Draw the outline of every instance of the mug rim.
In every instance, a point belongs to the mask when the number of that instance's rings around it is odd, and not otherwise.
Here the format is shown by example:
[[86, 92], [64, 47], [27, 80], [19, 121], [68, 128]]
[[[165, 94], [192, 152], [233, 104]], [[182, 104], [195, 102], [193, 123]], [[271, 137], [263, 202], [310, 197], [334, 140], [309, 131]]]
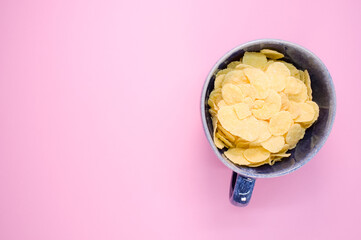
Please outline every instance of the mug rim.
[[[282, 176], [290, 173], [298, 169], [303, 166], [311, 160], [319, 151], [325, 143], [332, 129], [335, 118], [336, 112], [336, 97], [335, 88], [333, 83], [332, 78], [327, 68], [321, 59], [312, 52], [306, 48], [295, 43], [283, 40], [277, 39], [266, 38], [262, 39], [258, 39], [246, 42], [239, 45], [235, 47], [230, 50], [225, 54], [217, 61], [209, 72], [207, 76], [206, 80], [203, 85], [201, 97], [201, 109], [202, 125], [208, 141], [211, 146], [213, 151], [221, 162], [233, 171], [243, 176], [255, 178], [269, 178]], [[273, 173], [262, 174], [260, 173], [248, 173], [242, 171], [242, 169], [237, 167], [233, 165], [222, 156], [215, 145], [212, 137], [207, 127], [206, 114], [205, 101], [207, 89], [211, 79], [220, 64], [221, 64], [235, 52], [248, 47], [261, 43], [282, 44], [282, 43], [291, 46], [296, 49], [303, 51], [310, 55], [317, 60], [320, 64], [322, 68], [327, 74], [327, 78], [324, 79], [331, 88], [331, 95], [330, 114], [332, 114], [330, 123], [325, 130], [327, 132], [322, 139], [319, 144], [305, 160], [301, 164], [286, 170]]]

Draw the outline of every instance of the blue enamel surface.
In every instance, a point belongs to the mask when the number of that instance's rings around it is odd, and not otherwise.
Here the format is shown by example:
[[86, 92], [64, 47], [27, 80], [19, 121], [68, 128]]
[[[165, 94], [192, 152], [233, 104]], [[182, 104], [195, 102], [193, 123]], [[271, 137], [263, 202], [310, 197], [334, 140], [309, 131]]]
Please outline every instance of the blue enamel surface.
[[241, 207], [247, 206], [251, 198], [253, 190], [255, 183], [255, 179], [247, 177], [244, 177], [234, 172], [231, 179], [230, 194], [230, 199], [231, 203], [237, 206], [243, 206]]
[[[245, 177], [258, 178], [264, 178], [275, 177], [287, 174], [299, 168], [311, 160], [324, 144], [331, 130], [336, 111], [336, 98], [333, 83], [330, 75], [327, 69], [320, 59], [306, 49], [298, 45], [285, 41], [273, 39], [262, 39], [246, 43], [239, 46], [230, 51], [217, 62], [210, 72], [203, 87], [201, 102], [201, 112], [204, 129], [208, 140], [219, 159], [227, 166], [235, 172]], [[224, 150], [217, 149], [213, 142], [212, 135], [213, 128], [212, 123], [211, 116], [208, 111], [209, 108], [206, 100], [214, 87], [215, 74], [218, 70], [226, 68], [227, 64], [233, 61], [238, 60], [242, 57], [245, 51], [258, 51], [264, 48], [269, 48], [282, 52], [285, 56], [284, 60], [293, 64], [298, 68], [303, 70], [307, 68], [311, 77], [313, 93], [313, 100], [319, 105], [320, 109], [319, 119], [306, 132], [304, 137], [291, 152], [291, 156], [276, 163], [272, 166], [266, 165], [255, 168], [252, 168], [236, 165], [229, 161], [223, 154]]]

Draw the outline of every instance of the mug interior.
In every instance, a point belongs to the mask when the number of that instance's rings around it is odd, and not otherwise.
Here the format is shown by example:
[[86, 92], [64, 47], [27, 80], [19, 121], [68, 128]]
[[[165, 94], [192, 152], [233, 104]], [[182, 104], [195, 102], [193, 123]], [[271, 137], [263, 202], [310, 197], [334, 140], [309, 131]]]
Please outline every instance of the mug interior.
[[[336, 102], [334, 89], [331, 77], [327, 69], [320, 59], [306, 49], [298, 45], [286, 41], [270, 39], [251, 41], [233, 49], [220, 59], [212, 69], [208, 76], [203, 89], [202, 98], [202, 119], [207, 137], [214, 151], [222, 162], [234, 171], [244, 176], [261, 178], [274, 177], [283, 175], [292, 172], [305, 164], [316, 154], [325, 142], [331, 130], [336, 110]], [[311, 127], [307, 129], [304, 137], [293, 150], [289, 151], [291, 156], [283, 159], [272, 166], [266, 165], [254, 168], [236, 165], [227, 159], [224, 154], [225, 149], [221, 150], [214, 145], [212, 133], [213, 131], [212, 121], [207, 102], [210, 93], [214, 87], [215, 74], [220, 70], [226, 68], [229, 63], [240, 59], [243, 55], [245, 51], [259, 51], [264, 48], [267, 48], [279, 51], [286, 56], [282, 60], [293, 64], [299, 69], [303, 70], [308, 69], [311, 79], [312, 92], [313, 100], [319, 105], [320, 111], [319, 118]]]

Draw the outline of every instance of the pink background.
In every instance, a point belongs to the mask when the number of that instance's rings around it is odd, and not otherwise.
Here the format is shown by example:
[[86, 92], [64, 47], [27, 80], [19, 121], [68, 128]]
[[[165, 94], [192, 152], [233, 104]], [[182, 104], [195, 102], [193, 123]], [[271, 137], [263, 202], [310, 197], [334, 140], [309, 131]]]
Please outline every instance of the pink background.
[[[157, 239], [339, 239], [345, 236], [349, 239], [360, 238], [361, 204], [360, 104], [361, 100], [360, 60], [361, 56], [361, 1], [222, 1], [100, 1], [2, 1], [0, 8], [0, 240]], [[247, 208], [236, 208], [227, 201], [231, 172], [214, 155], [204, 135], [200, 119], [199, 104], [202, 85], [209, 70], [223, 54], [240, 43], [266, 37], [288, 40], [302, 45], [314, 52], [324, 61], [334, 79], [338, 100], [337, 114], [333, 130], [326, 144], [313, 160], [297, 172], [278, 178], [257, 180], [252, 201]]]

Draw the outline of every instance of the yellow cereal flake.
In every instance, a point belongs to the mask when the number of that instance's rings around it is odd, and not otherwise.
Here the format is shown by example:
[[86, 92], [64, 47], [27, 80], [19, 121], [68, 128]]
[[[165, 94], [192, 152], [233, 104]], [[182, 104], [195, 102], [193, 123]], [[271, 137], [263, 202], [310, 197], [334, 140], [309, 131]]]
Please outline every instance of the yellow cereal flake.
[[244, 97], [240, 88], [237, 86], [233, 84], [227, 84], [222, 87], [222, 96], [225, 102], [230, 105], [231, 104], [239, 103], [243, 101]]
[[265, 55], [261, 53], [257, 52], [245, 52], [245, 53], [243, 57], [242, 63], [245, 64], [250, 65], [257, 68], [262, 69], [267, 63], [267, 59]]
[[242, 62], [238, 61], [234, 61], [232, 62], [227, 65], [227, 69], [235, 69], [237, 65], [238, 65]]
[[266, 99], [269, 93], [269, 90], [264, 87], [260, 86], [255, 86], [256, 91], [256, 95], [255, 98], [261, 100], [265, 99], [265, 97]]
[[269, 93], [267, 98], [266, 98], [262, 107], [257, 109], [258, 108], [252, 109], [252, 114], [258, 119], [262, 120], [266, 120], [270, 119], [273, 115], [280, 111], [281, 105], [281, 97], [278, 93], [273, 90], [269, 90]]
[[216, 132], [216, 137], [224, 143], [226, 147], [227, 146], [228, 148], [233, 147], [234, 147], [232, 143], [219, 131]]
[[272, 152], [271, 157], [276, 158], [280, 158], [292, 156], [291, 155], [290, 153], [273, 153]]
[[289, 69], [291, 76], [298, 78], [299, 78], [299, 71], [293, 64], [285, 62], [286, 61], [278, 61], [282, 63]]
[[254, 103], [255, 102], [251, 99], [253, 98], [247, 97], [245, 97], [243, 102], [248, 105], [250, 109], [253, 107]]
[[238, 84], [240, 85], [236, 85], [241, 89], [241, 91], [244, 97], [250, 97], [254, 102], [257, 92], [256, 88], [253, 85], [249, 84]]
[[279, 94], [281, 97], [281, 110], [287, 110], [289, 108], [290, 104], [290, 102], [287, 95], [285, 93], [281, 92]]
[[217, 105], [218, 109], [217, 110], [222, 107], [224, 106], [228, 106], [228, 105], [223, 99], [219, 101]]
[[255, 140], [258, 139], [260, 134], [259, 127], [260, 124], [258, 120], [252, 116], [247, 117], [247, 118], [240, 120], [240, 124], [230, 131], [233, 134], [245, 140], [250, 141], [250, 142]]
[[236, 113], [234, 110], [233, 106], [225, 106], [223, 107], [222, 107], [218, 110], [217, 117], [220, 123], [223, 127], [225, 129], [234, 135], [234, 131], [241, 123], [241, 121], [236, 114]]
[[222, 149], [226, 146], [225, 145], [215, 134], [214, 138], [214, 142], [217, 148]]
[[255, 88], [256, 92], [255, 97], [257, 99], [265, 99], [268, 95], [269, 82], [270, 82], [268, 77], [262, 70], [255, 68], [248, 68], [244, 70], [244, 72], [251, 84]]
[[247, 142], [249, 141], [245, 142], [240, 141], [236, 143], [236, 147], [239, 148], [248, 148], [249, 146], [249, 142]]
[[227, 84], [232, 83], [230, 84], [235, 84], [248, 83], [248, 79], [247, 78], [242, 70], [234, 70], [226, 74], [222, 83], [222, 87]]
[[293, 123], [293, 121], [291, 115], [288, 111], [281, 111], [277, 113], [270, 119], [269, 125], [269, 129], [272, 135], [277, 136], [279, 136], [285, 134], [289, 129]]
[[283, 54], [277, 51], [269, 49], [262, 49], [260, 52], [266, 56], [268, 58], [277, 60], [275, 59], [278, 59], [283, 58], [284, 56]]
[[214, 116], [218, 113], [213, 109], [209, 109], [209, 113], [210, 113], [212, 117], [216, 117]]
[[280, 151], [283, 147], [285, 143], [285, 140], [283, 136], [271, 136], [269, 139], [261, 143], [261, 146], [265, 149], [272, 153], [276, 153]]
[[289, 146], [289, 149], [293, 149], [295, 147], [299, 140], [303, 138], [305, 133], [305, 129], [300, 126], [302, 125], [298, 124], [293, 124], [290, 128], [286, 135], [286, 142]]
[[216, 74], [216, 77], [220, 75], [224, 74], [224, 75], [232, 71], [232, 69], [230, 69], [226, 68], [226, 69], [219, 70]]
[[255, 87], [259, 87], [267, 89], [269, 86], [269, 79], [266, 73], [259, 69], [255, 68], [247, 68], [243, 70], [250, 83]]
[[246, 68], [253, 68], [253, 66], [241, 63], [239, 64], [234, 68], [241, 70], [245, 69]]
[[218, 110], [217, 104], [218, 104], [220, 100], [221, 102], [222, 96], [222, 95], [220, 91], [222, 89], [218, 89], [219, 91], [216, 90], [212, 91], [208, 99], [208, 103], [210, 107], [216, 110]]
[[261, 147], [261, 143], [256, 141], [251, 142], [249, 144], [249, 148], [260, 147]]
[[233, 106], [236, 113], [237, 117], [241, 120], [251, 115], [251, 112], [248, 105], [245, 103], [238, 103]]
[[309, 102], [305, 103], [299, 103], [298, 105], [300, 108], [300, 114], [295, 120], [295, 122], [309, 122], [313, 120], [315, 116], [316, 113], [314, 108], [312, 104]]
[[248, 167], [256, 167], [267, 164], [269, 163], [269, 159], [266, 160], [262, 162], [256, 163], [254, 163], [247, 166]]
[[253, 147], [255, 148], [250, 148], [246, 149], [243, 153], [245, 158], [251, 163], [257, 163], [262, 162], [266, 160], [270, 157], [270, 152], [265, 149], [262, 147]]
[[299, 78], [303, 83], [305, 81], [305, 77], [304, 72], [305, 71], [299, 70]]
[[289, 145], [286, 143], [282, 149], [281, 148], [280, 153], [285, 152], [289, 149]]
[[250, 162], [246, 160], [246, 159], [243, 154], [244, 151], [246, 151], [242, 148], [231, 148], [224, 152], [224, 153], [227, 158], [234, 163], [240, 165], [246, 165], [246, 166], [250, 164]]
[[282, 63], [278, 62], [274, 62], [267, 68], [266, 73], [269, 78], [269, 87], [274, 90], [280, 92], [278, 91], [282, 91], [285, 88], [286, 84], [286, 79], [290, 76], [290, 72], [288, 68]]
[[220, 149], [223, 149], [225, 146], [222, 141], [220, 141], [216, 135], [217, 127], [217, 123], [218, 121], [216, 117], [215, 116], [212, 120], [213, 126], [213, 139], [216, 147]]
[[270, 161], [269, 160], [269, 165], [271, 165], [271, 166], [275, 164], [276, 162], [281, 160], [281, 157], [274, 157], [271, 155], [269, 159]]
[[301, 111], [299, 106], [297, 105], [299, 104], [293, 101], [289, 101], [289, 106], [287, 110], [289, 112], [290, 112], [292, 119], [295, 119], [300, 115]]
[[265, 101], [263, 100], [256, 100], [253, 105], [253, 109], [259, 109], [263, 107], [265, 103]]
[[301, 91], [297, 94], [289, 94], [288, 96], [289, 100], [301, 103], [306, 101], [308, 98], [306, 85], [305, 87], [304, 83], [301, 87]]
[[300, 80], [294, 77], [290, 76], [286, 79], [286, 86], [284, 90], [284, 93], [289, 94], [299, 94], [301, 92], [302, 88], [303, 85], [304, 87], [304, 83]]
[[255, 143], [261, 143], [267, 140], [272, 136], [270, 132], [268, 127], [269, 123], [266, 121], [259, 120], [259, 136], [257, 140], [255, 140]]
[[308, 122], [304, 122], [302, 123], [303, 127], [308, 128], [318, 119], [319, 115], [319, 107], [315, 102], [311, 101], [307, 101], [306, 103], [311, 105], [314, 109], [315, 113], [313, 118], [312, 120]]
[[208, 99], [210, 99], [215, 103], [220, 101], [222, 97], [222, 91], [219, 87], [219, 89], [216, 89], [211, 92]]
[[311, 81], [310, 76], [307, 70], [305, 70], [304, 73], [304, 82], [306, 86], [307, 90], [308, 99], [311, 100], [312, 100], [312, 94]]
[[233, 135], [237, 136], [243, 139], [248, 141], [252, 141], [256, 140], [259, 136], [259, 132], [258, 127], [259, 123], [258, 120], [251, 116], [241, 120], [238, 117], [233, 106], [227, 106], [219, 109], [217, 116], [222, 126]]
[[218, 126], [218, 128], [227, 139], [231, 142], [235, 142], [236, 138], [235, 136], [234, 136], [229, 132], [222, 127], [222, 125], [218, 124], [217, 128]]
[[274, 60], [268, 60], [267, 63], [262, 70], [265, 71], [266, 71], [271, 64], [275, 62]]
[[225, 77], [225, 74], [221, 74], [217, 76], [214, 83], [214, 89], [218, 89], [222, 87], [222, 83]]
[[210, 109], [218, 110], [218, 106], [216, 105], [212, 99], [208, 99], [208, 105], [212, 108]]

